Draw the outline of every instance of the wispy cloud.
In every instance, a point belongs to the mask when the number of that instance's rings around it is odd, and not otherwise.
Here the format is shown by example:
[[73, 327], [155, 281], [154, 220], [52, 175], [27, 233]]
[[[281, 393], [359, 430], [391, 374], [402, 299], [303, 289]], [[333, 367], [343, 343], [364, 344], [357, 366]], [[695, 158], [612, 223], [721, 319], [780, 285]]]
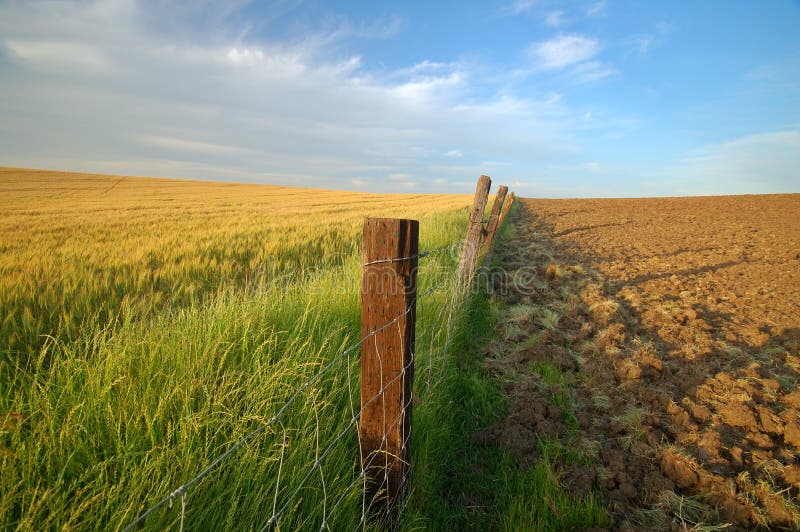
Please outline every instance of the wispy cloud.
[[253, 150], [246, 149], [238, 146], [231, 146], [181, 138], [154, 136], [156, 135], [135, 135], [133, 139], [148, 145], [175, 151], [205, 153], [227, 155], [239, 155], [252, 154]]
[[506, 12], [512, 14], [519, 14], [524, 13], [529, 11], [533, 8], [540, 3], [540, 0], [517, 0], [511, 4], [507, 5], [504, 10]]
[[652, 49], [658, 45], [671, 33], [675, 30], [675, 26], [672, 22], [662, 21], [655, 25], [655, 28], [651, 31], [634, 35], [625, 40], [623, 44], [628, 48], [630, 52], [643, 56], [648, 55]]
[[392, 88], [391, 90], [394, 95], [416, 105], [428, 102], [449, 89], [463, 84], [465, 76], [460, 72], [453, 72], [440, 76], [430, 76], [414, 79], [403, 83]]
[[72, 67], [87, 68], [94, 70], [108, 69], [111, 65], [101, 50], [95, 47], [77, 42], [44, 40], [11, 40], [6, 41], [7, 48], [20, 59], [53, 68], [55, 67], [68, 68]]
[[571, 78], [577, 83], [589, 83], [599, 81], [617, 74], [617, 70], [612, 67], [596, 61], [590, 61], [576, 65], [570, 72]]
[[605, 16], [607, 7], [607, 0], [599, 0], [588, 5], [585, 9], [585, 13], [588, 17], [592, 17]]
[[599, 40], [581, 35], [573, 34], [571, 35], [561, 35], [547, 41], [535, 43], [530, 47], [530, 51], [543, 69], [561, 69], [591, 59], [603, 48]]
[[[654, 54], [674, 25], [657, 23], [614, 34], [617, 20], [587, 20], [612, 13], [613, 3], [583, 1], [562, 8], [553, 2], [522, 0], [506, 6], [509, 13], [526, 14], [521, 21], [503, 18], [503, 23], [548, 31], [527, 46], [518, 44], [500, 60], [431, 47], [439, 55], [397, 54], [407, 62], [385, 64], [382, 50], [370, 50], [371, 39], [384, 39], [407, 29], [403, 17], [389, 17], [364, 23], [335, 18], [271, 32], [240, 10], [247, 1], [183, 3], [165, 0], [153, 5], [132, 0], [97, 1], [63, 0], [56, 2], [0, 2], [0, 160], [5, 164], [136, 174], [298, 184], [334, 188], [356, 187], [378, 191], [470, 191], [473, 177], [484, 171], [505, 184], [515, 179], [532, 192], [562, 193], [559, 187], [581, 182], [587, 193], [606, 193], [603, 183], [619, 178], [615, 193], [624, 192], [623, 174], [634, 184], [648, 168], [636, 168], [625, 174], [621, 162], [629, 148], [620, 138], [662, 123], [659, 116], [627, 116], [628, 76], [619, 75], [627, 54]], [[800, 167], [796, 116], [781, 114], [787, 129], [710, 145], [672, 164], [667, 188], [678, 181], [670, 176], [693, 176], [683, 185], [689, 194], [701, 185], [726, 191], [726, 175], [737, 183], [730, 191], [786, 190], [798, 182], [791, 169]], [[768, 90], [797, 94], [796, 60], [751, 72], [743, 82]], [[576, 85], [606, 81], [621, 89], [613, 99], [605, 93]]]
[[800, 192], [800, 181], [797, 170], [800, 166], [800, 130], [784, 130], [749, 135], [695, 149], [665, 171], [680, 187], [680, 193], [689, 194], [709, 194], [724, 190], [728, 193], [755, 193]]
[[[4, 163], [150, 175], [275, 182], [293, 181], [312, 186], [343, 187], [356, 186], [379, 190], [403, 190], [424, 185], [411, 175], [471, 175], [482, 170], [477, 166], [452, 164], [460, 160], [503, 159], [529, 162], [561, 151], [569, 136], [561, 122], [566, 108], [546, 94], [519, 93], [506, 77], [477, 77], [467, 63], [425, 60], [391, 69], [371, 66], [336, 40], [371, 33], [352, 24], [290, 39], [274, 40], [253, 37], [229, 4], [196, 6], [164, 3], [158, 14], [168, 29], [144, 16], [145, 6], [128, 2], [92, 3], [66, 1], [60, 4], [0, 3], [0, 29], [3, 59], [0, 63], [0, 114], [0, 155]], [[395, 31], [396, 24], [376, 25], [374, 34]], [[191, 20], [192, 32], [180, 32]]]
[[534, 60], [534, 68], [530, 74], [548, 74], [557, 73], [566, 81], [573, 84], [579, 84], [596, 82], [617, 74], [617, 69], [596, 58], [605, 46], [599, 39], [583, 35], [571, 34], [569, 35], [560, 35], [546, 41], [534, 43], [527, 50]]
[[564, 21], [563, 20], [564, 12], [559, 10], [553, 11], [547, 13], [545, 17], [545, 24], [551, 27], [558, 27], [562, 25]]
[[627, 43], [629, 47], [640, 55], [646, 55], [649, 53], [655, 42], [655, 36], [648, 34], [640, 34], [642, 35], [637, 35], [630, 38]]

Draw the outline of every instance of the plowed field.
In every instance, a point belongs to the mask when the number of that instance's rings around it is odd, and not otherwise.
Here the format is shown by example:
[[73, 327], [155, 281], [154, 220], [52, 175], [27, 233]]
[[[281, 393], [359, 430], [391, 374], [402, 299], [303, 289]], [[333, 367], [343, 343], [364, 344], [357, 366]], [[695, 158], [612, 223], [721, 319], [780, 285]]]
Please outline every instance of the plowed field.
[[[509, 306], [498, 327], [499, 339], [487, 345], [489, 367], [508, 378], [509, 411], [506, 418], [477, 437], [507, 446], [522, 464], [544, 459], [555, 461], [565, 487], [577, 493], [595, 492], [606, 502], [619, 527], [672, 528], [729, 524], [731, 529], [800, 527], [800, 390], [800, 195], [582, 200], [523, 200], [512, 216], [516, 232], [498, 251], [509, 274], [504, 297]], [[542, 457], [542, 449], [564, 449]], [[533, 270], [534, 275], [513, 275], [524, 269]]]

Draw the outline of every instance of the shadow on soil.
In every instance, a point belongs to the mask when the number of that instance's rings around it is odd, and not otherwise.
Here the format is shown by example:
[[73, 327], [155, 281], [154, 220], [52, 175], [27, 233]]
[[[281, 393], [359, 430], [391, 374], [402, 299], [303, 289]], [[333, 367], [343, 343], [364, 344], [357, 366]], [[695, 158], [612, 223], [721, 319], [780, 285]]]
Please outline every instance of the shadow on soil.
[[488, 368], [504, 381], [509, 410], [503, 419], [476, 433], [477, 445], [500, 445], [509, 449], [521, 469], [543, 462], [554, 463], [560, 483], [580, 497], [598, 492], [620, 527], [682, 529], [703, 526], [728, 526], [727, 530], [765, 527], [800, 530], [797, 501], [800, 494], [800, 395], [800, 328], [776, 331], [762, 326], [763, 338], [758, 346], [736, 334], [734, 316], [697, 303], [686, 307], [668, 294], [655, 302], [642, 303], [630, 289], [653, 279], [672, 278], [677, 284], [689, 277], [748, 261], [736, 261], [612, 282], [586, 267], [589, 261], [580, 249], [559, 243], [558, 237], [593, 227], [582, 227], [558, 233], [546, 221], [534, 215], [522, 200], [512, 216], [516, 233], [496, 248], [499, 261], [510, 275], [517, 268], [534, 266], [539, 276], [524, 285], [510, 281], [494, 288], [509, 310], [499, 317], [495, 339], [485, 347]]
[[599, 224], [574, 228], [557, 233], [552, 234], [555, 237], [559, 237], [564, 236], [575, 233], [585, 231], [589, 231], [595, 229], [609, 227], [615, 227], [629, 225], [629, 223], [608, 223], [604, 224]]

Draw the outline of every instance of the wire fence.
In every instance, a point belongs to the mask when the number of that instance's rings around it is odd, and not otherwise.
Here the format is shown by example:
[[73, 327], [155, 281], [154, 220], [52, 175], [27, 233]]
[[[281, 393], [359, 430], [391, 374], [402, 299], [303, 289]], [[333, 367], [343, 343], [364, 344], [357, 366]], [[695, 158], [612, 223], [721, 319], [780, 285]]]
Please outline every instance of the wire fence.
[[[268, 433], [275, 437], [274, 484], [271, 488], [271, 509], [263, 513], [270, 515], [259, 527], [261, 531], [281, 528], [281, 519], [309, 503], [302, 495], [314, 492], [319, 494], [317, 504], [321, 503], [322, 517], [316, 525], [323, 530], [330, 530], [334, 519], [344, 506], [360, 498], [360, 514], [354, 529], [365, 528], [371, 519], [386, 520], [405, 502], [403, 497], [395, 499], [385, 508], [385, 515], [374, 515], [373, 504], [378, 498], [386, 498], [389, 479], [386, 472], [378, 485], [369, 485], [373, 468], [387, 472], [394, 457], [375, 452], [364, 458], [358, 432], [361, 415], [377, 401], [385, 401], [384, 392], [410, 377], [418, 354], [412, 350], [410, 360], [396, 376], [385, 381], [381, 370], [379, 393], [359, 406], [359, 388], [354, 369], [359, 363], [358, 349], [366, 342], [374, 341], [381, 369], [383, 356], [378, 348], [377, 335], [394, 327], [402, 338], [401, 320], [415, 310], [419, 314], [428, 309], [432, 311], [427, 320], [434, 322], [425, 327], [417, 327], [417, 346], [422, 345], [427, 355], [427, 364], [423, 371], [424, 379], [415, 378], [411, 393], [399, 416], [392, 420], [384, 420], [383, 440], [403, 422], [404, 412], [414, 405], [421, 405], [438, 383], [446, 362], [445, 354], [450, 344], [453, 315], [457, 306], [457, 294], [452, 288], [457, 277], [452, 269], [445, 278], [421, 292], [404, 310], [382, 325], [340, 351], [295, 389], [269, 419], [237, 440], [198, 473], [145, 510], [122, 530], [127, 532], [145, 524], [148, 518], [165, 506], [171, 508], [176, 500], [180, 498], [180, 513], [176, 523], [182, 531], [187, 521], [189, 491], [218, 469], [240, 449], [253, 440]], [[303, 427], [288, 428], [284, 422], [285, 413], [301, 399], [313, 410], [313, 459], [311, 464], [289, 463], [293, 436]], [[349, 412], [339, 423], [331, 423], [329, 407], [318, 386], [325, 376], [340, 370], [344, 365]], [[381, 263], [390, 263], [442, 254], [454, 249], [453, 244], [405, 257], [380, 259], [363, 263], [363, 267]], [[352, 479], [337, 474], [342, 468], [336, 467], [333, 475], [326, 476], [325, 462], [333, 456], [340, 461], [349, 459], [354, 466]], [[404, 493], [411, 474], [411, 468], [405, 468], [398, 491]], [[428, 307], [428, 298], [437, 293], [445, 295], [445, 302]], [[408, 431], [401, 448], [407, 448], [412, 432]], [[298, 524], [303, 518], [298, 516], [289, 526]], [[315, 483], [314, 490], [308, 487], [313, 478]], [[331, 431], [330, 426], [337, 426], [339, 430]], [[346, 446], [345, 452], [335, 450]], [[306, 529], [311, 523], [303, 522]]]

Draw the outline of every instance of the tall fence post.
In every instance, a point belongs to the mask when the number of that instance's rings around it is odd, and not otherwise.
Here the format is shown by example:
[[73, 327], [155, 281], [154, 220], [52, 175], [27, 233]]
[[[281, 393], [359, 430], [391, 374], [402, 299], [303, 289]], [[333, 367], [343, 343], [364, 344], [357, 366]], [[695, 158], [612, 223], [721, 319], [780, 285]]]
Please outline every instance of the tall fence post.
[[483, 232], [482, 223], [483, 215], [491, 183], [490, 177], [485, 175], [481, 175], [477, 184], [472, 208], [470, 214], [469, 222], [464, 243], [462, 250], [457, 274], [458, 282], [462, 288], [466, 288], [471, 281], [477, 260], [482, 233]]
[[390, 517], [395, 504], [402, 497], [410, 463], [411, 403], [414, 368], [413, 361], [415, 338], [417, 263], [419, 224], [416, 220], [372, 218], [365, 220], [363, 230], [363, 256], [361, 325], [362, 337], [370, 335], [361, 345], [361, 413], [359, 432], [362, 465], [365, 469], [365, 499], [371, 502], [371, 509]]
[[510, 209], [515, 199], [515, 195], [512, 191], [508, 196], [508, 198], [502, 210], [500, 218], [498, 223], [498, 227], [501, 225], [503, 221]]
[[483, 248], [487, 250], [490, 248], [496, 231], [499, 225], [499, 219], [502, 207], [504, 203], [508, 189], [506, 186], [502, 185], [498, 188], [487, 225], [485, 237], [483, 244]]

